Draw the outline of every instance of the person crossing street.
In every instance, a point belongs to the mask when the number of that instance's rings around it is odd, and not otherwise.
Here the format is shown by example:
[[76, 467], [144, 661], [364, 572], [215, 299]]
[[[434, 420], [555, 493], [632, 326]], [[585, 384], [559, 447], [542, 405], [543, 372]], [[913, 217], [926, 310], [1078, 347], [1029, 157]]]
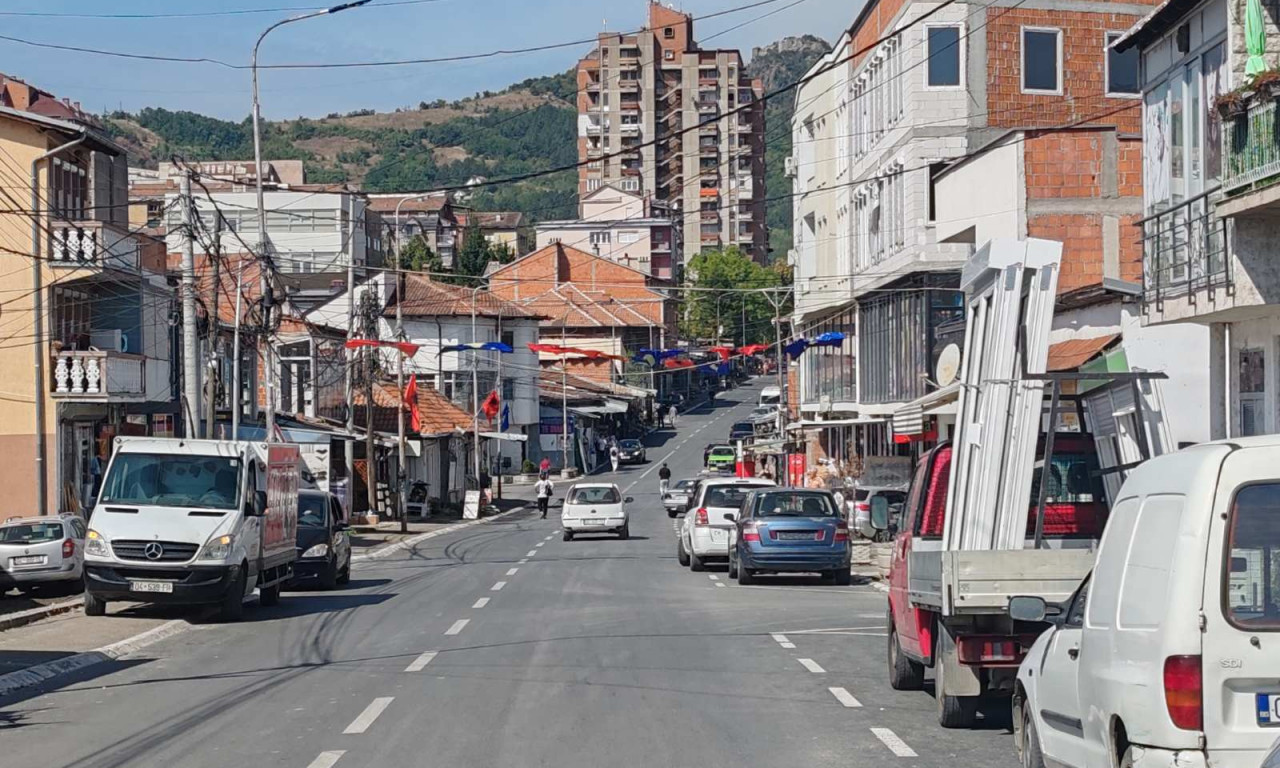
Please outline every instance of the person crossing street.
[[543, 472], [535, 486], [535, 492], [537, 500], [538, 509], [542, 519], [546, 519], [550, 500], [554, 490], [554, 486], [547, 473]]
[[658, 473], [660, 484], [660, 494], [666, 494], [668, 490], [671, 476], [671, 472], [667, 464], [664, 462], [661, 466]]

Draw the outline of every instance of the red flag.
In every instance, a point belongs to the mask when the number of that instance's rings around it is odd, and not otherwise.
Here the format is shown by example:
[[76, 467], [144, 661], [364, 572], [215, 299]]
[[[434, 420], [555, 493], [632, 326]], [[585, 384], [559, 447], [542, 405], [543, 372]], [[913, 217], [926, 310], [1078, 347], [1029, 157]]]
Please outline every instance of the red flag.
[[530, 351], [558, 355], [579, 355], [593, 360], [604, 359], [624, 361], [628, 358], [622, 356], [609, 354], [602, 351], [582, 348], [568, 347], [552, 344], [528, 344]]
[[491, 423], [495, 419], [499, 412], [501, 407], [501, 401], [498, 392], [495, 390], [490, 392], [481, 405], [481, 409]]
[[346, 341], [344, 346], [348, 349], [355, 349], [365, 347], [393, 348], [410, 357], [416, 355], [419, 350], [419, 345], [414, 344], [407, 342], [401, 342], [385, 341], [370, 339], [351, 339]]
[[422, 428], [421, 419], [417, 396], [417, 388], [416, 375], [412, 375], [409, 380], [403, 393], [403, 401], [409, 408], [411, 420], [411, 428], [414, 433], [420, 433]]
[[728, 361], [733, 353], [733, 347], [725, 346], [718, 346], [714, 347], [711, 347], [709, 351], [716, 353], [720, 357], [722, 361]]
[[754, 344], [741, 347], [739, 350], [740, 353], [746, 355], [753, 355], [770, 349], [772, 345], [764, 344]]

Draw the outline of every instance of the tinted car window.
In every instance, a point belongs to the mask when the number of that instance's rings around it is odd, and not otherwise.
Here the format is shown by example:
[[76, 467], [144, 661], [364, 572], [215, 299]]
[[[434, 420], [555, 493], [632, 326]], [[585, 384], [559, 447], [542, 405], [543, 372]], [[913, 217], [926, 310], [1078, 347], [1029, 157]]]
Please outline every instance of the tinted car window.
[[756, 506], [756, 515], [760, 517], [837, 517], [838, 511], [831, 496], [827, 493], [808, 491], [762, 493]]
[[575, 504], [615, 504], [621, 502], [618, 493], [614, 488], [593, 487], [589, 488], [574, 488], [568, 503]]
[[326, 515], [327, 502], [325, 497], [312, 494], [300, 494], [298, 501], [298, 525], [306, 527], [323, 527], [327, 526]]
[[619, 445], [622, 449], [631, 450], [638, 450], [643, 447], [640, 440], [628, 439], [620, 441]]
[[722, 485], [715, 485], [707, 488], [702, 501], [702, 507], [729, 508], [739, 508], [744, 498], [753, 489], [748, 486]]
[[1280, 587], [1274, 574], [1280, 573], [1280, 483], [1263, 483], [1242, 488], [1238, 493], [1231, 511], [1228, 533], [1228, 551], [1223, 566], [1226, 572], [1227, 592], [1225, 606], [1229, 620], [1237, 626], [1246, 629], [1280, 629]]

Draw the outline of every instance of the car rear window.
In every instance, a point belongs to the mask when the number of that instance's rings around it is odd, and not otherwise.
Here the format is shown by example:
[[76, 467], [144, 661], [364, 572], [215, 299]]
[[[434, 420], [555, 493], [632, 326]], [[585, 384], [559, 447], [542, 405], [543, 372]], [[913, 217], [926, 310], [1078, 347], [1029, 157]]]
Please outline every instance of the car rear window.
[[59, 540], [64, 537], [62, 523], [32, 523], [0, 527], [0, 543], [13, 544], [36, 544]]
[[299, 510], [299, 525], [306, 527], [323, 527], [327, 526], [326, 511], [329, 502], [326, 497], [314, 494], [299, 494], [298, 506]]
[[596, 487], [589, 488], [575, 488], [570, 496], [569, 503], [574, 504], [616, 504], [620, 501], [618, 492], [614, 488]]
[[708, 487], [704, 496], [702, 506], [712, 508], [739, 508], [745, 496], [757, 486], [737, 485], [718, 485]]
[[1280, 506], [1280, 483], [1262, 483], [1245, 487], [1238, 492], [1231, 511], [1228, 532], [1228, 549], [1223, 566], [1226, 571], [1227, 593], [1225, 603], [1228, 620], [1239, 628], [1250, 630], [1280, 630]]
[[811, 492], [784, 492], [761, 494], [756, 509], [756, 515], [762, 517], [836, 517], [838, 513], [832, 497], [825, 493]]
[[731, 428], [731, 432], [752, 432], [753, 428], [752, 423], [743, 421], [745, 422], [738, 422], [733, 424]]

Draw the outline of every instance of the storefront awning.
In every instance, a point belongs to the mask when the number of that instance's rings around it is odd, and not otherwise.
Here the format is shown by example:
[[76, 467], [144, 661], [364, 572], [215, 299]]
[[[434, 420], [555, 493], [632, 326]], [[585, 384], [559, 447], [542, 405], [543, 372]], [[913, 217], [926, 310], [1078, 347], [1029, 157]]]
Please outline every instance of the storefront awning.
[[788, 429], [806, 429], [830, 427], [839, 427], [878, 424], [885, 422], [884, 417], [859, 415], [853, 418], [841, 419], [819, 420], [804, 419], [788, 424]]
[[954, 382], [947, 386], [936, 390], [898, 408], [892, 415], [892, 426], [894, 435], [919, 435], [925, 433], [925, 416], [955, 414], [958, 407], [957, 401], [961, 388], [961, 382]]
[[527, 436], [523, 434], [511, 433], [489, 432], [481, 432], [480, 437], [488, 439], [501, 440], [515, 442], [527, 442]]

